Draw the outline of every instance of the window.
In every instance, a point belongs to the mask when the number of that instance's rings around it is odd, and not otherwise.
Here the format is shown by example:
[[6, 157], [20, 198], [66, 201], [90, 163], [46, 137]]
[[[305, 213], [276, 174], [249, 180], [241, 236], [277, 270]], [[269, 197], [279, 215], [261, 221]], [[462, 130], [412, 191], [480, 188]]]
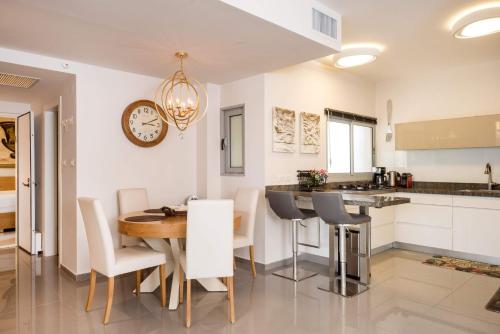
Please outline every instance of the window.
[[221, 109], [221, 175], [244, 175], [244, 105]]
[[375, 150], [374, 141], [374, 136], [376, 119], [366, 117], [342, 112], [334, 111], [327, 109], [328, 120], [327, 123], [327, 168], [329, 173], [342, 173], [347, 174], [366, 173], [370, 173], [373, 167]]

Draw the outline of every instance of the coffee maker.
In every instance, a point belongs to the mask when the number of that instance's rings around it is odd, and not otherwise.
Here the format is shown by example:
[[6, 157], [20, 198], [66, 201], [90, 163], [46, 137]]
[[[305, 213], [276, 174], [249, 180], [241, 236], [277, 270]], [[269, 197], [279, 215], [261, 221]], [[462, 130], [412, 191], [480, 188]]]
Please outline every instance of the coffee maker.
[[376, 167], [374, 168], [373, 179], [373, 184], [375, 184], [377, 186], [384, 186], [386, 181], [386, 168], [384, 167]]

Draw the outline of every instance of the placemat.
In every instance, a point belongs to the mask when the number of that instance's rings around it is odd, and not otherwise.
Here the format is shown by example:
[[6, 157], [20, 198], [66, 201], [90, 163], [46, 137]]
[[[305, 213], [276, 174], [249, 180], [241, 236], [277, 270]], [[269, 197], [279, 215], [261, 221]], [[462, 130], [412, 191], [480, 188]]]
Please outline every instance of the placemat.
[[141, 216], [133, 216], [125, 218], [125, 221], [134, 222], [149, 222], [153, 221], [164, 220], [166, 217], [163, 215], [145, 215]]
[[161, 208], [159, 209], [149, 209], [143, 211], [146, 213], [161, 213], [159, 214], [163, 213], [163, 212]]
[[[149, 209], [142, 211], [146, 213], [157, 214], [164, 214], [164, 211], [163, 213], [162, 208], [158, 208], [160, 209]], [[183, 216], [187, 215], [187, 211], [175, 211], [174, 209], [174, 214], [177, 216]]]

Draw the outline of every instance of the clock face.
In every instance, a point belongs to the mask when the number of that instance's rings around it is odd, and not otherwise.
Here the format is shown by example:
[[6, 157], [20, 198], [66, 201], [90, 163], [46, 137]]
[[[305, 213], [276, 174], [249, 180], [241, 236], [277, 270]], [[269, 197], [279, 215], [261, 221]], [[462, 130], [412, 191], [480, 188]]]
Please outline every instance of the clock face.
[[163, 123], [160, 117], [155, 109], [148, 106], [138, 106], [130, 113], [128, 126], [129, 126], [132, 133], [138, 140], [145, 142], [151, 142], [157, 139], [160, 135], [163, 127]]
[[146, 147], [154, 146], [161, 142], [164, 138], [166, 136], [168, 125], [163, 122], [158, 113], [153, 102], [148, 100], [139, 100], [129, 105], [125, 110], [122, 116], [122, 127], [125, 134], [130, 141], [139, 146]]

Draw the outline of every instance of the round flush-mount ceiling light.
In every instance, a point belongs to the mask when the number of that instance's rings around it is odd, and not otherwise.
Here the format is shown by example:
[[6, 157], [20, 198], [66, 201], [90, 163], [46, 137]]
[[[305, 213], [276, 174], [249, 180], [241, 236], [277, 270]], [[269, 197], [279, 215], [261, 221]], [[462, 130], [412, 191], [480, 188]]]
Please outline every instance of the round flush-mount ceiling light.
[[451, 26], [451, 29], [455, 37], [460, 39], [464, 39], [480, 37], [500, 32], [500, 2], [496, 3], [493, 3], [485, 7], [473, 8], [468, 11], [463, 13], [457, 17], [455, 19]]
[[382, 48], [375, 46], [346, 46], [348, 47], [343, 47], [341, 52], [333, 56], [334, 65], [338, 68], [348, 68], [362, 65], [370, 63], [375, 61], [380, 54]]

